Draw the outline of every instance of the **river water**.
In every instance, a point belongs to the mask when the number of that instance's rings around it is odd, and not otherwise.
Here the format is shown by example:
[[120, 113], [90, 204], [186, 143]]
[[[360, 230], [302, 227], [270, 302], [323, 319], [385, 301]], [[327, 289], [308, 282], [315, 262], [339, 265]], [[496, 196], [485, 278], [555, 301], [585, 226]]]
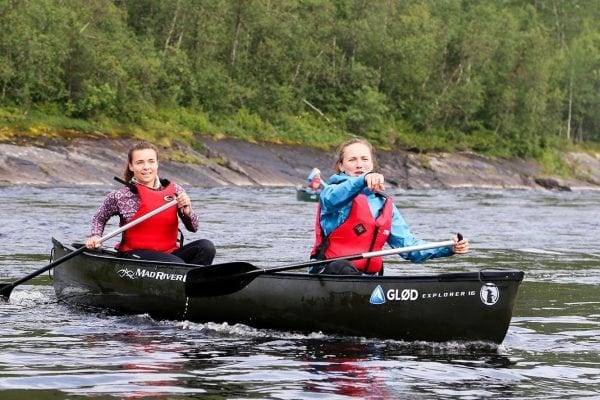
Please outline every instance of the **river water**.
[[[9, 302], [0, 302], [0, 398], [5, 399], [233, 399], [345, 399], [356, 398], [379, 399], [508, 399], [600, 399], [600, 191], [558, 192], [466, 190], [436, 191], [389, 191], [416, 236], [431, 241], [447, 240], [458, 230], [471, 240], [471, 253], [415, 265], [394, 256], [386, 257], [386, 269], [404, 273], [430, 273], [500, 267], [525, 270], [508, 335], [502, 345], [495, 347], [461, 343], [410, 343], [388, 340], [264, 330], [238, 325], [153, 320], [146, 316], [114, 316], [71, 309], [57, 302], [47, 273], [14, 288]], [[247, 261], [263, 268], [305, 261], [312, 241], [315, 204], [296, 201], [293, 188], [187, 188], [202, 221], [200, 232], [186, 234], [186, 239], [210, 238], [219, 247], [216, 262]], [[11, 282], [48, 264], [52, 236], [66, 243], [83, 240], [88, 232], [90, 218], [109, 188], [41, 188], [14, 186], [0, 188], [0, 281]], [[117, 228], [115, 219], [105, 233]]]

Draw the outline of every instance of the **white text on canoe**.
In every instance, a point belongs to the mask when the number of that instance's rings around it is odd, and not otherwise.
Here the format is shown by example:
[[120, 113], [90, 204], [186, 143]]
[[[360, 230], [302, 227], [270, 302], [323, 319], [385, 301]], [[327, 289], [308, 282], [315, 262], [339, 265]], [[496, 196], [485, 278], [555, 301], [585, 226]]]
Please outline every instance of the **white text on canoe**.
[[128, 268], [123, 268], [117, 271], [120, 277], [126, 277], [131, 279], [144, 278], [149, 278], [159, 280], [179, 281], [183, 282], [185, 275], [181, 274], [168, 273], [160, 271], [155, 271], [138, 268], [135, 271]]

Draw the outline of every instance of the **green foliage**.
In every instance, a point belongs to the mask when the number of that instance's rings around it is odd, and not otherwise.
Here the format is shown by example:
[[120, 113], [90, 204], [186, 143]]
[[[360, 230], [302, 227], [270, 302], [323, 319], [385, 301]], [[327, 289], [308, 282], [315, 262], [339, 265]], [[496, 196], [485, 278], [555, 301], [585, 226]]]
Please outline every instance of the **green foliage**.
[[115, 115], [117, 100], [117, 91], [108, 84], [103, 82], [99, 87], [92, 81], [85, 81], [81, 83], [80, 96], [80, 100], [73, 102], [67, 102], [66, 107], [67, 114], [84, 118], [90, 118], [100, 114], [111, 116]]
[[560, 0], [551, 2], [515, 1], [394, 0], [384, 1], [345, 0], [341, 1], [153, 0], [64, 0], [14, 1], [0, 0], [0, 97], [0, 121], [6, 126], [43, 124], [48, 127], [134, 133], [166, 142], [176, 137], [193, 142], [193, 134], [226, 135], [256, 141], [335, 145], [349, 135], [361, 135], [381, 147], [401, 146], [418, 151], [450, 151], [471, 150], [499, 157], [536, 157], [542, 159], [565, 143], [600, 142], [600, 33], [596, 27], [600, 14], [600, 2]]
[[389, 109], [386, 105], [386, 99], [385, 95], [370, 87], [365, 86], [354, 91], [351, 101], [346, 112], [343, 113], [342, 117], [345, 121], [346, 129], [350, 132], [357, 135], [366, 137], [376, 142], [380, 142], [379, 138], [386, 127], [384, 118]]
[[183, 126], [191, 131], [199, 134], [202, 133], [212, 133], [218, 131], [218, 129], [210, 120], [209, 115], [201, 111], [197, 111], [192, 109], [186, 109], [178, 108], [173, 111], [171, 118], [175, 121], [177, 121], [179, 125]]
[[231, 136], [251, 141], [277, 141], [277, 137], [275, 129], [270, 123], [266, 122], [257, 114], [243, 107], [239, 109], [234, 118], [228, 121], [228, 124], [225, 129], [225, 132]]
[[417, 133], [413, 131], [406, 132], [402, 132], [397, 134], [396, 141], [397, 145], [410, 151], [421, 152], [429, 152], [433, 151], [444, 152], [451, 152], [454, 150], [451, 143], [445, 140], [443, 136], [439, 136], [432, 133], [426, 134]]
[[303, 112], [298, 115], [292, 116], [287, 116], [281, 120], [278, 131], [282, 133], [283, 141], [292, 144], [303, 144], [319, 148], [326, 149], [341, 142], [347, 138], [340, 130], [335, 128], [332, 121], [328, 122], [321, 117], [313, 113]]
[[491, 132], [482, 130], [477, 130], [468, 134], [470, 147], [475, 152], [497, 157], [502, 158], [507, 158], [511, 156], [510, 147], [506, 140], [500, 136]]
[[549, 149], [542, 152], [538, 158], [539, 162], [542, 167], [542, 173], [550, 175], [556, 175], [566, 177], [570, 175], [572, 171], [570, 170], [569, 166], [565, 161], [563, 156], [559, 152], [554, 149]]

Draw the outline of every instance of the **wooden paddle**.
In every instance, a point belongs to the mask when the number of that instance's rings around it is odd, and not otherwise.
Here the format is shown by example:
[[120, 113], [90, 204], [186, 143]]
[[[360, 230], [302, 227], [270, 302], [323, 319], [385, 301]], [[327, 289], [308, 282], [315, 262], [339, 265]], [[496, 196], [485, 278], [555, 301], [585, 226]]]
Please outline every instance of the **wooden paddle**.
[[[88, 250], [84, 245], [74, 251], [59, 258], [44, 267], [39, 269], [12, 283], [6, 284], [1, 284], [0, 289], [0, 295], [4, 300], [8, 301], [11, 293], [14, 288], [19, 285], [66, 261], [87, 250]], [[167, 203], [122, 226], [118, 229], [106, 235], [99, 239], [101, 243], [144, 221], [165, 210], [177, 204], [177, 200], [175, 199]]]
[[456, 243], [452, 240], [427, 243], [425, 244], [344, 256], [325, 260], [317, 260], [266, 269], [257, 267], [247, 262], [235, 262], [211, 265], [194, 268], [188, 271], [186, 275], [185, 292], [187, 297], [201, 297], [225, 295], [233, 293], [242, 289], [258, 276], [264, 274], [268, 274], [324, 264], [341, 260], [353, 260], [390, 255], [450, 246]]

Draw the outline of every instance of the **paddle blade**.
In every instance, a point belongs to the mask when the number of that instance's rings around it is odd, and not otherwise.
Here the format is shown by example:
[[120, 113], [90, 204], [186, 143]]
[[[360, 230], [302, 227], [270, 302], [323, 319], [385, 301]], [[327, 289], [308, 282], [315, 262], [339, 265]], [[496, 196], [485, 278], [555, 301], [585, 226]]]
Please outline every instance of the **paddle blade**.
[[14, 287], [14, 285], [12, 284], [0, 283], [0, 296], [4, 301], [8, 301], [10, 297], [10, 295]]
[[257, 275], [252, 271], [261, 271], [251, 264], [243, 262], [233, 262], [231, 263], [217, 264], [199, 267], [190, 270], [186, 275], [185, 292], [187, 297], [204, 297], [217, 296], [229, 294], [239, 291], [249, 284]]

